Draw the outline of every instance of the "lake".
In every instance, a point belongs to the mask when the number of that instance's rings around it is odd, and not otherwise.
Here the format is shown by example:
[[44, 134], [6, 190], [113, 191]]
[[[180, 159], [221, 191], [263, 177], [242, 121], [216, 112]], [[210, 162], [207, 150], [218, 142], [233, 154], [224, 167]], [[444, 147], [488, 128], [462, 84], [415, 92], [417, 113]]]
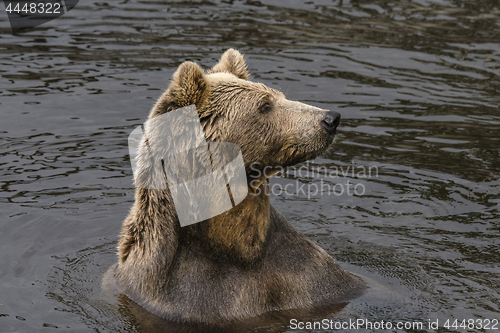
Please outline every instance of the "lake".
[[[497, 1], [420, 0], [416, 1], [253, 1], [82, 1], [66, 15], [27, 31], [14, 33], [0, 4], [0, 116], [0, 326], [2, 332], [47, 332], [51, 327], [73, 332], [151, 332], [155, 330], [123, 309], [123, 300], [106, 298], [99, 287], [105, 271], [115, 263], [119, 229], [135, 198], [127, 142], [129, 132], [144, 122], [154, 102], [167, 87], [174, 71], [183, 61], [192, 60], [209, 70], [228, 47], [244, 53], [253, 79], [283, 92], [289, 98], [343, 114], [336, 141], [322, 156], [272, 178], [272, 203], [293, 225], [333, 256], [344, 268], [365, 278], [380, 294], [363, 296], [326, 317], [338, 323], [361, 319], [374, 322], [424, 323], [422, 330], [359, 328], [358, 332], [436, 332], [430, 323], [438, 322], [440, 332], [492, 332], [493, 323], [486, 329], [477, 326], [500, 317], [500, 7]], [[298, 332], [287, 322], [275, 321], [250, 328], [254, 332]], [[321, 328], [308, 331], [325, 332], [332, 330]]]

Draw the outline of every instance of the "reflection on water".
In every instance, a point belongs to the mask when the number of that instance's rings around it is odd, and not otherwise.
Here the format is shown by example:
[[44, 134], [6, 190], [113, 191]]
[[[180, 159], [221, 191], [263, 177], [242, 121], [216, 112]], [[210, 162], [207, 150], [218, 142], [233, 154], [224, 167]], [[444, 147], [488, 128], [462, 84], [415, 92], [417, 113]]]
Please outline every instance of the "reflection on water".
[[[366, 318], [373, 320], [405, 320], [498, 318], [500, 311], [500, 203], [499, 112], [500, 98], [500, 8], [497, 1], [287, 1], [178, 1], [174, 2], [125, 0], [118, 2], [82, 2], [65, 16], [25, 33], [11, 34], [5, 14], [0, 15], [0, 113], [0, 150], [1, 272], [0, 324], [5, 332], [34, 332], [50, 326], [78, 331], [153, 331], [141, 315], [135, 317], [124, 304], [99, 294], [100, 277], [115, 260], [115, 241], [122, 221], [133, 201], [132, 172], [128, 160], [127, 135], [144, 121], [153, 102], [167, 86], [172, 72], [185, 60], [196, 61], [208, 69], [226, 48], [234, 47], [245, 53], [253, 78], [285, 93], [289, 98], [342, 112], [343, 119], [335, 145], [313, 163], [304, 165], [306, 169], [378, 167], [377, 176], [365, 177], [349, 173], [333, 177], [312, 172], [301, 177], [291, 173], [274, 179], [274, 183], [296, 189], [302, 184], [362, 184], [363, 195], [340, 195], [298, 191], [273, 195], [274, 204], [292, 223], [341, 262], [344, 267], [381, 286], [390, 297], [367, 296], [328, 316], [335, 319]], [[253, 325], [255, 331], [287, 332], [289, 323], [275, 319]]]

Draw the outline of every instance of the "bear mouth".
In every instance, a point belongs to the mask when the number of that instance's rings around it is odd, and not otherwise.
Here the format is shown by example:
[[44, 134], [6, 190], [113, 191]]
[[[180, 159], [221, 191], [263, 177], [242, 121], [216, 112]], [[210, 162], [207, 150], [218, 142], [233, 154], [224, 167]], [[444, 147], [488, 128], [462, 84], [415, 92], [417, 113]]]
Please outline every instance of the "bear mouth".
[[319, 141], [317, 145], [318, 146], [310, 145], [305, 146], [310, 148], [305, 150], [306, 155], [309, 155], [305, 160], [311, 159], [316, 157], [327, 150], [333, 143], [335, 138], [336, 132], [336, 130], [332, 131], [334, 132], [328, 134], [325, 139], [325, 136], [322, 136], [322, 140], [317, 140]]
[[335, 133], [334, 133], [330, 135], [329, 134], [325, 141], [325, 137], [315, 145], [307, 144], [302, 144], [295, 146], [296, 154], [290, 160], [285, 163], [282, 167], [288, 167], [305, 161], [310, 160], [315, 158], [327, 150], [331, 146], [333, 142], [335, 137]]

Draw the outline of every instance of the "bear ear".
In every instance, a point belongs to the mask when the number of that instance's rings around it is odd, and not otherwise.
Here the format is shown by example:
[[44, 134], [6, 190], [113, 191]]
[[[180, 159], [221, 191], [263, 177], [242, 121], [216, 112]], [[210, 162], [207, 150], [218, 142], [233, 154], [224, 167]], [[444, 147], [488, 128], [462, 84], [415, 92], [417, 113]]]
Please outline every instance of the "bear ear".
[[178, 107], [182, 107], [194, 104], [199, 108], [203, 102], [207, 100], [209, 95], [209, 86], [206, 80], [203, 69], [195, 63], [188, 61], [181, 64], [177, 71], [174, 73], [169, 90], [171, 96]]
[[249, 73], [243, 55], [235, 49], [228, 49], [221, 57], [219, 63], [212, 68], [208, 73], [217, 73], [221, 72], [230, 73], [242, 79], [247, 80], [249, 79]]

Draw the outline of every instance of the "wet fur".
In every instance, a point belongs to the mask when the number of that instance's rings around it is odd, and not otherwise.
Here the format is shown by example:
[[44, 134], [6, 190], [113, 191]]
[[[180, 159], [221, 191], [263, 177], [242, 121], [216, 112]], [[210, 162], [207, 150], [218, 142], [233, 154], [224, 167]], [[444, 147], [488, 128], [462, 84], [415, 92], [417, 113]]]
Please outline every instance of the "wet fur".
[[[333, 258], [295, 229], [270, 205], [268, 191], [269, 179], [249, 166], [252, 161], [264, 166], [286, 166], [315, 157], [333, 141], [318, 126], [322, 110], [299, 103], [286, 100], [283, 94], [264, 85], [248, 81], [249, 75], [245, 62], [238, 51], [228, 50], [222, 57], [220, 62], [206, 74], [199, 66], [191, 62], [183, 63], [173, 76], [170, 86], [152, 109], [149, 119], [184, 106], [195, 104], [198, 110], [207, 141], [224, 141], [236, 143], [241, 147], [250, 182], [249, 187], [250, 195], [236, 207], [227, 212], [205, 221], [181, 228], [168, 190], [136, 189], [135, 202], [123, 225], [118, 249], [119, 263], [112, 268], [112, 274], [121, 292], [154, 314], [173, 321], [212, 324], [258, 316], [269, 311], [307, 309], [343, 302], [356, 295], [364, 288], [363, 282], [357, 277], [343, 270]], [[258, 114], [258, 107], [267, 100], [275, 106], [273, 114]]]

